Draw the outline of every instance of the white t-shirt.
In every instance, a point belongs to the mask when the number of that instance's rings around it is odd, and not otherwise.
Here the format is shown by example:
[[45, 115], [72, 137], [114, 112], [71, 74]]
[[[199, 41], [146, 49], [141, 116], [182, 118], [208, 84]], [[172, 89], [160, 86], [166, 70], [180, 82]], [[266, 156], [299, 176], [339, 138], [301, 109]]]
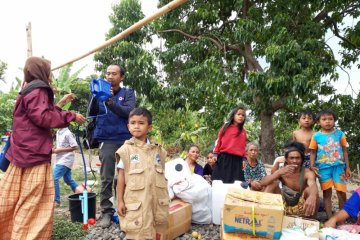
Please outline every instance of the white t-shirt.
[[[77, 147], [78, 145], [76, 141], [75, 137], [71, 131], [67, 128], [62, 128], [57, 131], [56, 136], [56, 147], [58, 148], [71, 147]], [[75, 156], [74, 150], [70, 152], [64, 152], [56, 154], [56, 164], [61, 165], [63, 165], [71, 169], [74, 162]]]

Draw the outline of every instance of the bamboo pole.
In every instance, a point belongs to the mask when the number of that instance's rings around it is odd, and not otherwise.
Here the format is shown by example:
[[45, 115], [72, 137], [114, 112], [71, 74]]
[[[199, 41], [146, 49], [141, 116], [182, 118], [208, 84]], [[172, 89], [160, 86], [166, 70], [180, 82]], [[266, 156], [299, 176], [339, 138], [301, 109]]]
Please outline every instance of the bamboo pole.
[[58, 66], [53, 68], [52, 71], [56, 70], [67, 65], [75, 62], [96, 52], [105, 48], [106, 47], [115, 43], [141, 28], [150, 22], [160, 17], [166, 13], [178, 7], [188, 1], [186, 0], [174, 0], [171, 2], [159, 9], [154, 13], [144, 18], [131, 26], [122, 32], [113, 37], [105, 42], [99, 46], [84, 54]]
[[31, 57], [33, 55], [32, 48], [32, 34], [31, 23], [30, 21], [26, 27], [27, 37], [27, 57]]

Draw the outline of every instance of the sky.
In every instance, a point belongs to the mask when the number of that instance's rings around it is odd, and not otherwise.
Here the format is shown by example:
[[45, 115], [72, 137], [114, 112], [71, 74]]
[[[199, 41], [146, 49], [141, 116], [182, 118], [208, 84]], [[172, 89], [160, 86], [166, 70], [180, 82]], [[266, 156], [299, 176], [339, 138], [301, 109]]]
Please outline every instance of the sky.
[[[2, 0], [0, 3], [1, 14], [0, 12], [0, 60], [8, 64], [8, 67], [4, 77], [8, 84], [0, 83], [0, 90], [7, 92], [11, 85], [11, 81], [18, 77], [22, 80], [23, 74], [21, 68], [23, 67], [27, 57], [27, 42], [26, 27], [31, 21], [32, 33], [32, 42], [33, 56], [43, 56], [51, 61], [53, 68], [83, 54], [88, 52], [101, 44], [105, 41], [105, 35], [111, 26], [109, 16], [112, 12], [111, 6], [120, 0], [16, 0], [6, 1]], [[81, 72], [80, 77], [86, 77], [94, 72], [93, 54], [73, 64], [72, 70], [75, 71], [86, 65], [85, 69]], [[352, 93], [351, 88], [348, 84], [348, 75], [339, 68], [340, 79], [334, 85], [338, 93]], [[352, 86], [356, 95], [360, 90], [360, 72], [355, 65], [352, 69], [347, 69]], [[157, 9], [158, 0], [141, 0], [143, 11], [147, 17]], [[335, 46], [335, 53], [338, 53], [337, 44], [337, 39], [327, 35], [329, 45]], [[55, 76], [59, 73], [54, 71]]]
[[[22, 0], [13, 0], [9, 1], [0, 1], [0, 7], [1, 11], [0, 16], [0, 60], [8, 64], [4, 77], [8, 84], [0, 83], [0, 89], [5, 92], [9, 90], [11, 86], [11, 81], [17, 77], [22, 79], [23, 75], [22, 69], [27, 58], [27, 37], [26, 28], [29, 22], [31, 22], [32, 34], [32, 42], [33, 56], [43, 56], [52, 62], [52, 67], [55, 67], [90, 51], [105, 42], [105, 35], [111, 27], [109, 17], [112, 12], [111, 6], [120, 0]], [[72, 70], [73, 72], [84, 66], [87, 67], [81, 72], [80, 77], [86, 77], [94, 72], [93, 54], [73, 64]], [[158, 2], [157, 0], [141, 0], [144, 14], [147, 16], [156, 11]], [[54, 71], [55, 76], [59, 73]]]

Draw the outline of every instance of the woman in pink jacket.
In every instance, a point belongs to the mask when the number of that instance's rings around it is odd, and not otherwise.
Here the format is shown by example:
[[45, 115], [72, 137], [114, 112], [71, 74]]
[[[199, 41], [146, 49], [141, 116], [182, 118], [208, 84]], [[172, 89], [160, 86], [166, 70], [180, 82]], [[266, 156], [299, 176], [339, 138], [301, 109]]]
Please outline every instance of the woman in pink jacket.
[[52, 232], [54, 201], [54, 186], [51, 168], [52, 140], [51, 128], [63, 128], [68, 126], [70, 122], [74, 121], [80, 124], [84, 123], [86, 119], [80, 114], [67, 111], [62, 111], [60, 107], [73, 99], [73, 95], [67, 95], [54, 106], [54, 94], [50, 84], [51, 82], [51, 69], [49, 61], [42, 58], [35, 57], [31, 57], [26, 60], [24, 71], [24, 78], [26, 85], [18, 95], [13, 114], [13, 129], [11, 138], [10, 147], [6, 154], [6, 158], [11, 162], [4, 177], [0, 182], [0, 239], [50, 239]]

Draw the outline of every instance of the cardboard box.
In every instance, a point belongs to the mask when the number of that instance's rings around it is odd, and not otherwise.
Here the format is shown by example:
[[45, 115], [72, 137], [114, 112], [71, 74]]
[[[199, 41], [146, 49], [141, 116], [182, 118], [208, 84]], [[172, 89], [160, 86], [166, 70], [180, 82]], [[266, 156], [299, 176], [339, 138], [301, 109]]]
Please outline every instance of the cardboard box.
[[168, 226], [165, 227], [161, 226], [157, 227], [156, 240], [171, 240], [187, 232], [191, 228], [191, 224], [192, 208], [191, 204], [184, 202], [179, 199], [175, 199], [170, 203], [169, 207]]
[[284, 216], [283, 219], [282, 228], [285, 229], [292, 229], [296, 226], [300, 228], [304, 231], [308, 228], [314, 226], [316, 229], [316, 234], [313, 234], [312, 237], [319, 237], [320, 222], [316, 220], [312, 219], [303, 218], [295, 216]]
[[223, 224], [224, 232], [228, 233], [231, 232], [243, 232], [252, 235], [254, 230], [256, 236], [265, 237], [273, 239], [279, 239], [281, 235], [283, 214], [284, 213], [284, 209], [282, 197], [280, 194], [273, 194], [254, 191], [246, 191], [239, 189], [230, 189], [226, 197], [223, 212]]

